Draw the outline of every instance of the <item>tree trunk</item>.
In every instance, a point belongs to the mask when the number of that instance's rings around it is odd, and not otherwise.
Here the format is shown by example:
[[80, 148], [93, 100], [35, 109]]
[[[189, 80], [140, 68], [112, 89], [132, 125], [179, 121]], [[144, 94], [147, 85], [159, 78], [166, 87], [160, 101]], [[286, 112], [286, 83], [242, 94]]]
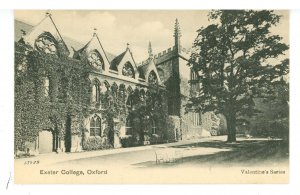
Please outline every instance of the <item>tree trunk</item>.
[[227, 131], [228, 133], [227, 142], [232, 143], [232, 142], [236, 142], [236, 117], [235, 113], [228, 113], [228, 115], [226, 115], [227, 125]]
[[66, 121], [65, 138], [65, 151], [67, 152], [71, 152], [72, 142], [71, 144], [72, 140], [71, 125], [72, 123], [70, 114], [68, 114], [67, 117]]

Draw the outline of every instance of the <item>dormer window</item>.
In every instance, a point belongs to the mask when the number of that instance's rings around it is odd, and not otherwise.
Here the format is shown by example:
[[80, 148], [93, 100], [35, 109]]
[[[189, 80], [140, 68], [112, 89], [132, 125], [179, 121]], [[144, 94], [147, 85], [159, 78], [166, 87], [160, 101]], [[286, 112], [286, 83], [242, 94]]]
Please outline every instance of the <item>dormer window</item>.
[[94, 50], [95, 51], [90, 52], [88, 56], [88, 61], [90, 65], [98, 69], [104, 70], [104, 63], [102, 58], [98, 51]]
[[150, 85], [154, 85], [158, 84], [158, 81], [157, 76], [154, 71], [151, 71], [148, 77], [148, 82]]
[[127, 62], [124, 66], [122, 70], [122, 74], [125, 76], [133, 78], [135, 78], [134, 71], [133, 67], [130, 62]]
[[37, 38], [35, 42], [35, 46], [37, 50], [46, 54], [51, 54], [56, 55], [57, 53], [56, 41], [53, 36], [49, 33], [44, 33]]

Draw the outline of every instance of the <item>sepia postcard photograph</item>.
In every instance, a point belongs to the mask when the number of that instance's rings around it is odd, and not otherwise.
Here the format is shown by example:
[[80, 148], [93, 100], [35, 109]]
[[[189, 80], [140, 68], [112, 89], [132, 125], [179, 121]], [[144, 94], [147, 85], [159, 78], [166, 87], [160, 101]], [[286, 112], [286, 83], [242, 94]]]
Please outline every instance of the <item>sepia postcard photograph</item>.
[[14, 10], [14, 184], [285, 184], [289, 183], [289, 161], [290, 157], [289, 142], [289, 10], [252, 10], [247, 10]]

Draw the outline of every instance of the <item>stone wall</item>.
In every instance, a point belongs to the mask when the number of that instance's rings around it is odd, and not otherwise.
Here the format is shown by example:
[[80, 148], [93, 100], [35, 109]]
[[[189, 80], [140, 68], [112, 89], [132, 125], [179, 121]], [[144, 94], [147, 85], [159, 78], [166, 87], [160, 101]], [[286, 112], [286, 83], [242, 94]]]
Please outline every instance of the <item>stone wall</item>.
[[184, 97], [189, 97], [190, 95], [190, 86], [189, 82], [190, 78], [190, 68], [187, 64], [187, 61], [182, 59], [183, 58], [179, 58], [179, 67], [180, 85], [180, 91], [181, 95], [186, 96]]
[[165, 82], [171, 77], [172, 73], [172, 61], [168, 61], [164, 62], [160, 64], [156, 65], [157, 69], [159, 70], [159, 69], [163, 71], [164, 78], [160, 78], [164, 84], [166, 84]]
[[183, 122], [183, 127], [182, 129], [183, 133], [182, 140], [186, 140], [199, 139], [202, 137], [203, 137], [202, 134], [202, 130], [201, 126], [185, 125]]

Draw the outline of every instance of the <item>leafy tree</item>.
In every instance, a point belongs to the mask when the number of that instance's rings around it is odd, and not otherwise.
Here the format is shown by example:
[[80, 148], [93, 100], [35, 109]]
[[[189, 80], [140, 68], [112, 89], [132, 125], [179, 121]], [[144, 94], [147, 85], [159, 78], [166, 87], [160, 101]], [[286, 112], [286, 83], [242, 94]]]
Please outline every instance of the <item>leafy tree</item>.
[[154, 120], [157, 128], [157, 134], [161, 135], [162, 129], [165, 129], [165, 123], [167, 116], [165, 111], [167, 110], [167, 103], [163, 100], [162, 96], [164, 96], [166, 92], [157, 85], [155, 84], [151, 84], [148, 89], [146, 93], [142, 93], [136, 89], [133, 93], [134, 101], [134, 109], [128, 112], [133, 117], [135, 121], [133, 122], [135, 127], [133, 129], [135, 132], [135, 134], [138, 134], [140, 139], [140, 143], [143, 144], [143, 141], [147, 141], [152, 136], [151, 125]]
[[[249, 118], [251, 125], [256, 132], [252, 133], [260, 134], [264, 134], [270, 136], [275, 136], [284, 137], [288, 138], [289, 120], [289, 86], [287, 82], [282, 79], [282, 80], [274, 82], [272, 92], [269, 97], [265, 98], [261, 98], [255, 99], [255, 104], [257, 108], [262, 112], [253, 117]], [[262, 126], [266, 128], [263, 131]]]
[[196, 73], [201, 84], [197, 95], [191, 97], [187, 109], [192, 108], [200, 110], [203, 112], [212, 111], [223, 114], [226, 118], [228, 135], [227, 141], [232, 142], [236, 141], [236, 123], [238, 118], [242, 116], [255, 114], [255, 105], [253, 99], [259, 97], [267, 97], [271, 93], [273, 83], [284, 75], [288, 74], [288, 68], [289, 60], [282, 57], [289, 48], [286, 44], [282, 43], [282, 36], [271, 34], [271, 28], [279, 23], [281, 16], [277, 15], [273, 11], [265, 10], [259, 11], [253, 10], [214, 10], [208, 15], [210, 20], [214, 22], [206, 27], [203, 27], [198, 30], [198, 35], [194, 42], [194, 50], [190, 57], [189, 64]]

